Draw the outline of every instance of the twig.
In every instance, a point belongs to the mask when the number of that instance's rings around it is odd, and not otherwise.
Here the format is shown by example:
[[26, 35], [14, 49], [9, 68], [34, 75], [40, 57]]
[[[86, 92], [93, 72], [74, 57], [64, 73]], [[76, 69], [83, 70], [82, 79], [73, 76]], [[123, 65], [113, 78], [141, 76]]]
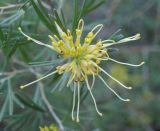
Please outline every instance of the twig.
[[0, 76], [6, 76], [15, 75], [26, 72], [30, 72], [30, 70], [28, 69], [23, 69], [21, 70], [17, 70], [10, 72], [0, 72]]
[[12, 72], [0, 72], [0, 76], [4, 77], [2, 79], [1, 77], [0, 83], [6, 82], [5, 81], [10, 79], [16, 75], [22, 73], [30, 71], [26, 69], [27, 70], [16, 70]]
[[42, 95], [42, 98], [48, 109], [50, 113], [54, 119], [57, 123], [59, 127], [59, 129], [60, 131], [64, 131], [64, 126], [63, 126], [61, 121], [54, 111], [51, 104], [49, 102], [45, 94], [44, 89], [44, 88], [41, 82], [39, 82], [41, 95]]
[[0, 80], [0, 84], [5, 82], [6, 81], [12, 78], [13, 77], [14, 77], [13, 73], [12, 75], [10, 75]]
[[13, 4], [11, 5], [0, 7], [0, 10], [3, 10], [13, 8], [21, 7], [23, 4]]

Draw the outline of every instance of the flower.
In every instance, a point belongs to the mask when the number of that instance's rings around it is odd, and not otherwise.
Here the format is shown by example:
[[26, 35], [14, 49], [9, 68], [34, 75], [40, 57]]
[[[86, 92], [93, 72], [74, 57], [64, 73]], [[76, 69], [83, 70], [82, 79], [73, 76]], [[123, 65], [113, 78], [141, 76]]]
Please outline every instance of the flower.
[[[73, 102], [72, 111], [71, 116], [72, 114], [72, 120], [75, 120], [74, 113], [76, 103], [75, 98], [76, 100], [76, 91], [77, 89], [78, 99], [77, 108], [76, 121], [79, 122], [79, 118], [80, 98], [80, 93], [81, 83], [85, 82], [87, 86], [87, 88], [93, 100], [95, 107], [96, 110], [99, 115], [102, 116], [102, 114], [98, 109], [95, 98], [94, 97], [92, 93], [92, 89], [94, 85], [95, 81], [95, 77], [97, 77], [104, 83], [106, 87], [116, 95], [120, 100], [125, 101], [129, 101], [129, 99], [125, 99], [118, 95], [105, 81], [100, 74], [101, 72], [123, 87], [127, 89], [131, 89], [131, 87], [128, 87], [123, 84], [115, 78], [112, 76], [100, 66], [101, 61], [108, 61], [108, 60], [124, 65], [137, 67], [142, 65], [145, 63], [143, 62], [139, 63], [141, 64], [135, 65], [131, 64], [122, 62], [120, 62], [111, 58], [110, 57], [107, 51], [107, 47], [114, 45], [136, 40], [140, 39], [140, 34], [137, 34], [133, 36], [122, 39], [118, 41], [110, 40], [112, 39], [102, 40], [100, 39], [94, 44], [93, 40], [101, 30], [103, 26], [104, 25], [100, 24], [94, 27], [87, 35], [84, 40], [83, 42], [81, 38], [81, 37], [83, 30], [84, 26], [84, 22], [81, 18], [76, 29], [76, 38], [73, 37], [69, 29], [67, 32], [62, 31], [62, 30], [56, 22], [56, 24], [60, 35], [60, 39], [56, 35], [52, 36], [49, 35], [50, 40], [51, 38], [52, 45], [50, 45], [46, 44], [34, 39], [27, 35], [19, 28], [19, 31], [26, 37], [30, 40], [40, 45], [47, 47], [61, 55], [61, 57], [65, 58], [67, 61], [63, 64], [56, 67], [56, 70], [32, 82], [22, 86], [20, 87], [22, 88], [26, 87], [50, 76], [57, 73], [62, 75], [65, 71], [70, 73], [70, 77], [68, 81], [67, 86], [70, 86], [72, 82], [74, 86], [73, 93]], [[93, 80], [91, 85], [89, 84], [88, 79], [89, 77], [93, 77]]]
[[53, 125], [42, 127], [40, 127], [40, 131], [58, 131], [58, 129], [55, 125], [51, 124]]

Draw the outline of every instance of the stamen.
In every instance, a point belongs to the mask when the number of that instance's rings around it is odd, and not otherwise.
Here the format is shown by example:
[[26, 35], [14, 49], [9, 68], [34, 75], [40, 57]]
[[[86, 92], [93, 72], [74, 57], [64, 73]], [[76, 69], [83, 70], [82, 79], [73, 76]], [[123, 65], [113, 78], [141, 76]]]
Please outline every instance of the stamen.
[[52, 42], [57, 43], [59, 41], [55, 39], [58, 39], [53, 37], [54, 36], [49, 35], [48, 36]]
[[93, 73], [92, 77], [93, 76], [91, 88], [92, 91], [95, 81], [95, 75]]
[[[57, 23], [56, 21], [55, 24], [60, 35], [61, 35], [64, 33], [60, 27]], [[61, 37], [62, 37], [63, 36], [61, 36]]]
[[36, 43], [43, 46], [47, 47], [51, 49], [52, 49], [54, 48], [50, 45], [48, 45], [37, 40], [33, 38], [32, 38], [23, 32], [21, 28], [19, 27], [18, 29], [21, 33], [22, 34], [26, 37], [27, 37], [28, 40], [31, 40]]
[[106, 87], [114, 93], [120, 100], [125, 101], [130, 101], [130, 99], [125, 99], [120, 96], [108, 85], [100, 75], [98, 75], [98, 76], [106, 86]]
[[96, 64], [97, 63], [91, 62], [104, 73], [108, 76], [113, 80], [115, 81], [123, 87], [127, 89], [132, 89], [132, 87], [128, 87], [123, 84], [115, 78], [108, 73]]
[[76, 74], [74, 73], [70, 78], [67, 84], [67, 87], [69, 87], [69, 86], [75, 77]]
[[140, 39], [141, 37], [139, 33], [135, 35], [130, 37], [125, 38], [117, 42], [118, 44], [123, 43], [130, 41], [134, 41]]
[[108, 59], [119, 64], [126, 65], [134, 67], [138, 67], [143, 65], [144, 64], [146, 63], [144, 61], [139, 64], [135, 65], [135, 64], [126, 63], [115, 60], [111, 58]]
[[74, 121], [75, 120], [74, 115], [75, 102], [76, 89], [76, 83], [74, 81], [74, 89], [73, 96], [73, 100], [72, 113], [72, 120]]
[[109, 40], [104, 40], [102, 41], [103, 45], [105, 43], [109, 44], [114, 43], [116, 42], [113, 40], [107, 39]]
[[78, 24], [78, 30], [79, 28], [82, 32], [84, 25], [84, 20], [82, 19], [81, 18]]
[[76, 46], [80, 46], [80, 40], [82, 33], [84, 25], [84, 23], [83, 19], [79, 19], [81, 20], [79, 21], [78, 26], [76, 30], [76, 34], [77, 36], [75, 44]]
[[80, 40], [82, 33], [84, 25], [84, 23], [83, 19], [80, 19], [79, 24], [78, 22], [78, 26], [76, 30], [76, 38], [77, 36], [75, 43], [76, 47], [80, 46]]
[[77, 110], [77, 118], [76, 122], [79, 122], [79, 112], [80, 100], [80, 83], [78, 81], [78, 97]]
[[45, 76], [38, 79], [29, 83], [25, 85], [19, 87], [22, 89], [33, 84], [38, 82], [52, 75], [53, 75], [58, 72], [57, 70], [53, 72], [46, 75]]
[[[92, 29], [91, 33], [92, 32], [93, 32], [95, 37], [101, 30], [103, 26], [104, 25], [100, 24], [96, 26]], [[95, 30], [96, 32], [94, 32]], [[98, 31], [96, 31], [96, 30], [97, 30]]]
[[91, 91], [91, 89], [88, 82], [88, 81], [87, 77], [85, 80], [87, 85], [87, 87], [90, 93], [94, 103], [95, 107], [96, 110], [99, 115], [102, 116], [102, 113], [98, 110], [97, 106], [96, 101]]
[[[58, 26], [57, 22], [55, 22], [56, 26], [61, 37], [64, 42], [64, 44], [69, 48], [70, 46], [69, 43], [70, 45], [69, 41], [63, 36], [66, 35], [66, 36], [68, 35], [64, 32], [63, 31], [59, 25]], [[67, 32], [70, 32], [68, 29]], [[59, 42], [59, 38], [57, 38], [58, 40]]]
[[[137, 40], [141, 38], [140, 35], [141, 34], [136, 34], [136, 35], [129, 37], [123, 39], [117, 42], [115, 42], [107, 44], [103, 44], [103, 48], [104, 48], [114, 45], [124, 43], [131, 41], [133, 41]], [[106, 41], [102, 42], [104, 41], [101, 42], [104, 43]]]
[[142, 65], [146, 63], [144, 61], [139, 64], [135, 65], [137, 64], [133, 64], [121, 62], [116, 60], [109, 57], [105, 59], [103, 59], [99, 58], [102, 60], [110, 60], [116, 63], [129, 66], [136, 67], [142, 66]]

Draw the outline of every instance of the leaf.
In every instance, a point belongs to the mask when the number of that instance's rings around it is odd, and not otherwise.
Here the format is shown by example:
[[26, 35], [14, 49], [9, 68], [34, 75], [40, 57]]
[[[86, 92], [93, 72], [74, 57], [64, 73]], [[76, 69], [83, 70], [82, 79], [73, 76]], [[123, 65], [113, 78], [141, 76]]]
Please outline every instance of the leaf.
[[43, 1], [37, 0], [39, 6], [42, 11], [49, 21], [52, 22], [52, 21], [49, 16], [48, 13], [44, 7], [41, 3]]
[[9, 111], [9, 115], [13, 115], [14, 106], [13, 103], [13, 98], [14, 98], [12, 89], [11, 85], [11, 81], [9, 79], [8, 82], [8, 92], [7, 96], [8, 104]]
[[20, 9], [27, 10], [31, 4], [30, 1], [31, 0], [26, 0], [24, 4], [20, 7]]
[[59, 91], [61, 91], [66, 85], [69, 77], [69, 73], [64, 73], [61, 77], [59, 81], [58, 79], [58, 82], [55, 86], [51, 91], [53, 93], [59, 86]]
[[124, 35], [120, 34], [118, 35], [113, 37], [114, 40], [117, 41], [122, 40], [120, 39], [124, 38]]
[[65, 86], [66, 88], [66, 85], [68, 81], [70, 74], [68, 73], [64, 73], [64, 77], [63, 80], [60, 85], [59, 90], [60, 92]]
[[74, 0], [73, 2], [74, 6], [73, 12], [74, 12], [73, 16], [72, 29], [72, 35], [75, 35], [75, 30], [77, 27], [78, 23], [81, 18], [82, 17], [87, 14], [91, 12], [96, 9], [104, 3], [104, 0], [102, 0], [96, 4], [95, 3], [96, 0], [89, 0], [91, 1], [87, 0], [84, 0], [82, 6], [81, 10], [79, 12], [79, 7], [78, 9], [79, 5], [78, 0]]
[[3, 42], [5, 41], [5, 38], [2, 30], [0, 26], [0, 48], [4, 47], [3, 46]]
[[34, 131], [38, 129], [38, 127], [42, 121], [42, 113], [37, 112], [29, 110], [29, 111], [24, 112], [17, 115], [13, 115], [9, 120], [10, 122], [5, 126], [5, 130], [8, 131], [12, 130], [13, 131], [20, 131], [20, 130], [24, 131], [28, 131], [28, 124], [29, 126], [30, 131]]
[[124, 35], [118, 33], [122, 32], [121, 31], [121, 29], [118, 29], [116, 32], [111, 35], [108, 39], [112, 39], [116, 41], [120, 40], [120, 39], [124, 38]]
[[74, 12], [73, 16], [72, 29], [72, 35], [75, 35], [75, 30], [78, 24], [79, 19], [78, 14], [78, 0], [74, 0], [73, 4], [74, 2]]
[[7, 107], [7, 103], [8, 103], [6, 99], [0, 111], [0, 122], [1, 122], [3, 118]]
[[23, 15], [24, 15], [24, 11], [22, 10], [17, 11], [15, 14], [14, 14], [5, 19], [1, 22], [0, 21], [0, 26], [8, 26], [15, 22], [17, 20]]
[[51, 66], [59, 63], [63, 60], [58, 59], [56, 60], [48, 61], [36, 62], [32, 62], [28, 64], [32, 66], [34, 67], [45, 66]]
[[23, 93], [23, 95], [21, 91], [21, 95], [17, 93], [15, 94], [18, 99], [25, 105], [31, 108], [32, 109], [36, 110], [37, 111], [43, 112], [46, 110], [43, 109], [38, 105], [30, 98], [26, 95]]
[[[67, 30], [65, 26], [61, 20], [57, 11], [55, 9], [54, 12], [56, 19], [57, 24], [60, 26], [63, 31], [67, 33]], [[63, 17], [63, 19], [64, 19], [64, 18]]]
[[84, 89], [87, 89], [86, 85], [83, 85], [80, 91], [81, 98], [80, 103], [84, 103], [83, 102], [87, 97], [89, 93], [89, 91]]
[[96, 9], [104, 3], [104, 0], [101, 1], [92, 7], [87, 10], [88, 13]]
[[9, 60], [10, 59], [16, 51], [17, 49], [17, 44], [15, 43], [11, 50], [8, 54], [7, 56]]
[[61, 14], [64, 25], [65, 28], [67, 28], [66, 24], [66, 20], [64, 15], [63, 10], [61, 10]]
[[23, 60], [27, 62], [32, 60], [31, 59], [31, 58], [27, 52], [26, 48], [20, 47], [19, 46], [19, 50], [23, 59], [25, 59]]
[[[46, 10], [43, 8], [45, 7], [41, 8], [41, 11], [40, 9], [36, 3], [35, 4], [34, 0], [31, 0], [31, 3], [35, 10], [37, 14], [41, 20], [46, 26], [49, 30], [59, 37], [59, 34], [56, 27], [55, 23], [51, 21], [47, 13], [46, 14]], [[38, 1], [39, 5], [42, 7], [41, 3], [42, 2]]]
[[19, 106], [23, 108], [24, 106], [23, 107], [22, 103], [18, 102], [20, 101], [16, 99], [14, 92], [12, 89], [11, 85], [11, 81], [9, 78], [7, 85], [7, 90], [5, 100], [4, 98], [5, 101], [2, 107], [0, 114], [0, 120], [2, 120], [2, 117], [3, 119], [5, 112], [7, 116], [9, 113], [10, 116], [13, 115], [14, 107], [14, 101], [16, 104], [17, 102]]
[[82, 6], [82, 7], [79, 14], [80, 14], [79, 17], [80, 20], [84, 12], [86, 6], [87, 0], [84, 0]]
[[18, 100], [20, 99], [16, 99], [18, 98], [14, 96], [14, 102], [22, 108], [24, 108], [24, 105]]
[[51, 91], [53, 93], [59, 86], [62, 82], [64, 77], [64, 73], [61, 77], [60, 75], [60, 79], [59, 79], [57, 84], [55, 86]]

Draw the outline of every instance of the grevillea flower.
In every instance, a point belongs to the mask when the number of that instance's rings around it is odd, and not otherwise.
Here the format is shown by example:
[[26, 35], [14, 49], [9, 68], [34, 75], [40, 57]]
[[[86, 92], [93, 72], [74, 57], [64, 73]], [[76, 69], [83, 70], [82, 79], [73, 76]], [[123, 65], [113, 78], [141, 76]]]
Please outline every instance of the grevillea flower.
[[48, 126], [40, 127], [40, 131], [58, 131], [58, 129], [55, 125], [52, 125]]
[[[66, 63], [63, 64], [56, 67], [56, 70], [32, 82], [22, 86], [20, 87], [22, 88], [26, 87], [46, 78], [52, 75], [57, 73], [60, 74], [67, 72], [70, 74], [67, 86], [74, 85], [73, 94], [73, 104], [71, 116], [72, 116], [72, 120], [75, 120], [74, 114], [75, 106], [77, 104], [77, 108], [76, 121], [79, 122], [79, 118], [80, 98], [80, 90], [82, 83], [85, 83], [90, 94], [93, 100], [95, 107], [96, 110], [99, 115], [102, 116], [102, 113], [98, 110], [97, 106], [96, 101], [92, 93], [92, 89], [94, 85], [95, 81], [95, 77], [98, 77], [110, 91], [114, 93], [120, 100], [125, 101], [129, 101], [129, 99], [125, 99], [118, 95], [106, 82], [103, 78], [102, 79], [101, 73], [103, 73], [114, 81], [116, 82], [123, 87], [127, 89], [131, 89], [131, 87], [128, 87], [123, 84], [115, 78], [112, 76], [100, 66], [101, 61], [112, 61], [119, 64], [136, 67], [140, 66], [144, 64], [144, 62], [139, 63], [141, 64], [135, 65], [131, 64], [122, 62], [120, 62], [111, 58], [110, 57], [107, 51], [107, 48], [113, 45], [119, 44], [123, 43], [140, 39], [140, 34], [139, 34], [116, 41], [111, 39], [103, 40], [99, 39], [97, 42], [93, 42], [94, 39], [100, 31], [104, 25], [100, 24], [98, 25], [93, 28], [86, 36], [84, 40], [82, 40], [81, 36], [83, 31], [84, 25], [84, 21], [81, 19], [78, 24], [78, 26], [76, 30], [75, 29], [76, 35], [75, 39], [71, 34], [70, 30], [67, 30], [66, 34], [56, 23], [60, 36], [60, 38], [54, 35], [55, 36], [49, 36], [50, 40], [51, 38], [52, 45], [50, 45], [46, 44], [34, 39], [27, 35], [19, 28], [19, 31], [26, 37], [30, 40], [40, 45], [47, 47], [61, 55], [61, 57], [66, 59]], [[89, 76], [93, 78], [92, 84], [90, 85], [88, 80]], [[76, 101], [76, 94], [78, 94], [78, 101], [75, 105]]]

